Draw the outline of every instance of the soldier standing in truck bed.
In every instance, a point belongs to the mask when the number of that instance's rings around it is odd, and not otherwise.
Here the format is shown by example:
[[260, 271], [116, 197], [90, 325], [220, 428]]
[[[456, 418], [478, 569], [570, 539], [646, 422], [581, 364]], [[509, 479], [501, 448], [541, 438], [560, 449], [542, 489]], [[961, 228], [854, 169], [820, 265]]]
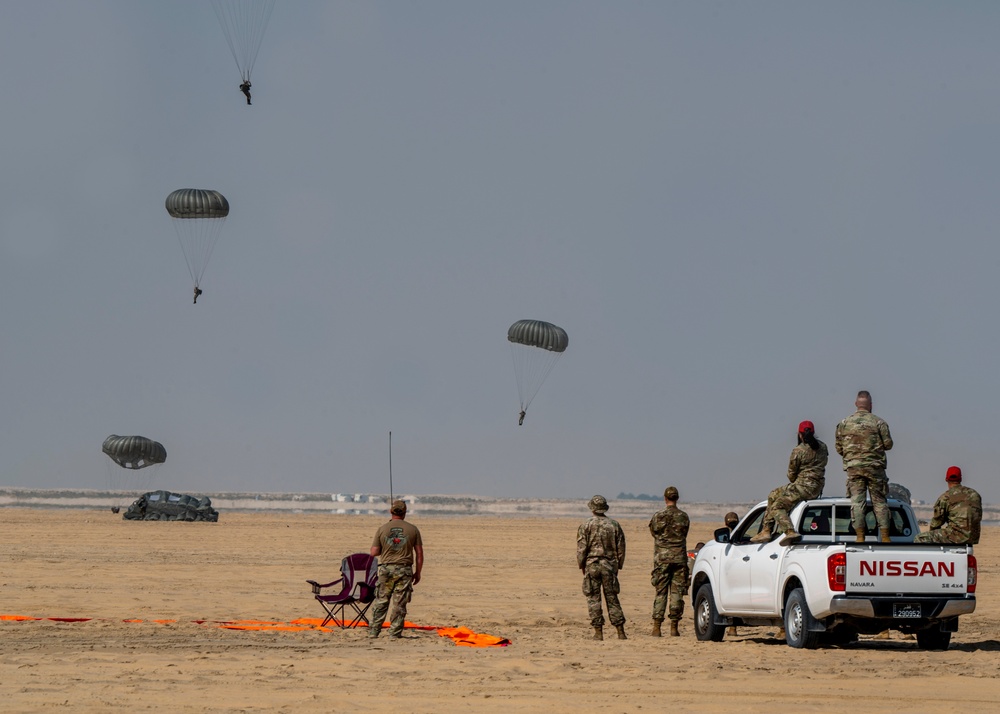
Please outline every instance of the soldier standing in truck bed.
[[857, 542], [864, 542], [866, 533], [865, 510], [866, 495], [871, 497], [872, 507], [880, 533], [880, 542], [890, 542], [889, 527], [889, 512], [886, 500], [888, 479], [886, 475], [886, 452], [892, 448], [893, 441], [885, 421], [871, 413], [872, 399], [868, 391], [863, 390], [858, 392], [855, 404], [856, 412], [839, 423], [836, 430], [835, 450], [843, 457], [843, 466], [847, 476], [847, 489], [851, 502], [851, 514]]

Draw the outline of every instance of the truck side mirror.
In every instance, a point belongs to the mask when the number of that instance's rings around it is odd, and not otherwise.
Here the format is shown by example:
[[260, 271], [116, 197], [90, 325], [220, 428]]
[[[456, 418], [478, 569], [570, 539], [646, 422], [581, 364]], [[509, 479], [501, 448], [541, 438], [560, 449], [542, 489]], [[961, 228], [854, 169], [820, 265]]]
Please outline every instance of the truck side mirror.
[[722, 527], [714, 531], [714, 540], [719, 543], [730, 543], [730, 531], [728, 527]]

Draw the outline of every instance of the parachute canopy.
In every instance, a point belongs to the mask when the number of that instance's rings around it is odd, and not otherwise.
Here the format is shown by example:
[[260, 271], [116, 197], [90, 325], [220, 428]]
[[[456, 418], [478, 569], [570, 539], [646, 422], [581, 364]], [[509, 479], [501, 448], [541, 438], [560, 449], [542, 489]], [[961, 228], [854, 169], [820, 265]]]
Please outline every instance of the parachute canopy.
[[255, 63], [262, 39], [274, 7], [275, 0], [212, 0], [213, 7], [220, 23], [228, 45], [244, 82], [249, 82], [252, 70]]
[[511, 325], [508, 331], [508, 340], [511, 344], [512, 355], [523, 420], [523, 414], [537, 393], [558, 359], [568, 346], [568, 335], [564, 329], [548, 322], [536, 320], [520, 320]]
[[564, 352], [568, 345], [568, 336], [565, 330], [553, 324], [537, 320], [520, 320], [511, 325], [508, 331], [508, 341], [514, 343], [560, 353]]
[[156, 464], [164, 463], [167, 455], [164, 447], [160, 443], [141, 436], [120, 436], [112, 434], [104, 441], [102, 451], [124, 469], [141, 469]]
[[185, 188], [173, 191], [166, 198], [165, 207], [173, 222], [181, 248], [195, 287], [199, 286], [230, 209], [228, 200], [220, 192], [213, 190]]
[[163, 490], [147, 492], [134, 502], [123, 515], [124, 520], [204, 521], [213, 522], [218, 522], [218, 512], [212, 507], [210, 498], [206, 496], [201, 498], [185, 494], [179, 494]]
[[194, 189], [178, 189], [169, 194], [165, 202], [166, 210], [171, 217], [181, 219], [197, 219], [226, 218], [229, 213], [229, 202], [220, 192], [214, 190]]

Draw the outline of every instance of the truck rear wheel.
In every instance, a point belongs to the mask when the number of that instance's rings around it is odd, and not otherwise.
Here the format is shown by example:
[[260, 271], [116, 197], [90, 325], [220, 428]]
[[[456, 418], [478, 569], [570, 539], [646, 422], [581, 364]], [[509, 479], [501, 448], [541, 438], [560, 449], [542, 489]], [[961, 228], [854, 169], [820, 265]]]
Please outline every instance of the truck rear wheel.
[[725, 626], [716, 624], [718, 616], [710, 583], [705, 583], [699, 589], [695, 598], [694, 607], [694, 627], [697, 639], [701, 641], [712, 641], [717, 642], [722, 641], [725, 634]]
[[952, 632], [942, 631], [936, 626], [928, 629], [917, 631], [916, 636], [918, 647], [925, 650], [947, 650], [949, 646]]
[[813, 630], [815, 620], [811, 614], [802, 589], [797, 587], [789, 595], [785, 603], [784, 618], [786, 641], [789, 646], [796, 648], [814, 649], [818, 646], [820, 632]]

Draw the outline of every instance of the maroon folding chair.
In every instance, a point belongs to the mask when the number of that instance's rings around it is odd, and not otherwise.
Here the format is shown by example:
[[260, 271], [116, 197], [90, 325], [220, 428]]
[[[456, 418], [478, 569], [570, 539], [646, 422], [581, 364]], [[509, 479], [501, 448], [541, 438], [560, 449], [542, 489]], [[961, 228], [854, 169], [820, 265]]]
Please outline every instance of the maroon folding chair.
[[[320, 626], [325, 626], [333, 620], [342, 628], [353, 628], [363, 623], [367, 626], [367, 612], [375, 597], [377, 585], [377, 558], [365, 553], [356, 553], [343, 558], [340, 570], [342, 575], [340, 579], [324, 584], [320, 584], [312, 580], [308, 580], [315, 598], [328, 613]], [[323, 594], [323, 590], [334, 588], [339, 585], [339, 591], [331, 594]], [[346, 612], [348, 607], [353, 610], [354, 614], [349, 621]]]

